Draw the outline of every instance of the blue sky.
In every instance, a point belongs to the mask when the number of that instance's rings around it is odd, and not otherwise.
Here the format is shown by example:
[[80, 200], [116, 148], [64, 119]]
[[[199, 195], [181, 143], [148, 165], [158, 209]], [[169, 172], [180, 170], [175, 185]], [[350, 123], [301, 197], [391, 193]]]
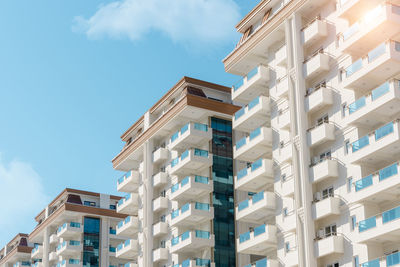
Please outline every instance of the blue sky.
[[66, 187], [116, 194], [116, 178], [120, 175], [112, 169], [111, 159], [117, 154], [122, 146], [119, 136], [174, 84], [184, 75], [227, 85], [231, 84], [239, 78], [225, 73], [221, 61], [233, 48], [239, 37], [234, 28], [235, 23], [260, 1], [256, 0], [140, 0], [59, 0], [6, 0], [0, 2], [0, 111], [1, 115], [0, 150], [0, 213], [8, 216], [0, 218], [0, 243], [1, 247], [18, 232], [30, 232], [35, 224], [33, 218], [53, 198]]

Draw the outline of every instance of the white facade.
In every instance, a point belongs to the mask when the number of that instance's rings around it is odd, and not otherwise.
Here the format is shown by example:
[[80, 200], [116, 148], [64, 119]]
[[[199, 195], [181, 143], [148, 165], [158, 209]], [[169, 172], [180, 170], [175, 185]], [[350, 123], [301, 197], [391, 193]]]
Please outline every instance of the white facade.
[[[266, 0], [260, 2], [236, 27], [244, 35], [235, 49], [223, 60], [227, 72], [243, 76], [232, 89], [232, 101], [244, 107], [234, 115], [236, 174], [235, 178], [236, 200], [237, 266], [360, 267], [397, 266], [400, 262], [400, 225], [399, 170], [400, 148], [399, 130], [400, 56], [400, 1], [362, 0]], [[262, 168], [263, 164], [269, 164], [269, 168]]]

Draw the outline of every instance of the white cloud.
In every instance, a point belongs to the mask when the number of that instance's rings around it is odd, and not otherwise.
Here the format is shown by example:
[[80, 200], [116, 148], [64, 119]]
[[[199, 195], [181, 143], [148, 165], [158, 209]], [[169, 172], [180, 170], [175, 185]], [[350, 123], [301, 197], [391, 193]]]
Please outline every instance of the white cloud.
[[0, 222], [0, 236], [1, 246], [11, 238], [15, 236], [18, 232], [31, 231], [33, 226], [35, 225], [34, 218], [45, 206], [49, 198], [45, 195], [41, 177], [38, 175], [29, 163], [23, 162], [18, 160], [14, 160], [7, 164], [2, 161], [0, 153], [0, 215], [1, 213]]
[[199, 44], [203, 45], [208, 44], [213, 45], [231, 41], [236, 37], [234, 26], [240, 19], [239, 7], [234, 0], [122, 0], [112, 2], [106, 5], [102, 5], [93, 16], [87, 19], [80, 16], [75, 18], [75, 23], [74, 28], [84, 32], [89, 38], [94, 39], [105, 37], [118, 38], [128, 38], [133, 41], [140, 39], [153, 30], [160, 32], [168, 36], [175, 42], [192, 45]]

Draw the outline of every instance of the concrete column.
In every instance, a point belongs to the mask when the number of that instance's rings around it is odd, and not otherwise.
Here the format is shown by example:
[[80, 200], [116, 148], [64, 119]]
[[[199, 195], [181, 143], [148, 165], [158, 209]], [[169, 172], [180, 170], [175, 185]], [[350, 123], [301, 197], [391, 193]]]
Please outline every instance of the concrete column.
[[[304, 106], [305, 82], [303, 71], [303, 60], [304, 58], [301, 37], [301, 17], [298, 13], [294, 13], [292, 20], [292, 42], [294, 77], [294, 90], [292, 90], [290, 97], [292, 101], [291, 105], [292, 115], [292, 139], [297, 137], [300, 144], [294, 148], [298, 148], [298, 153], [294, 153], [294, 160], [293, 160], [295, 172], [300, 190], [301, 196], [296, 203], [298, 218], [298, 231], [299, 237], [298, 241], [304, 241], [297, 244], [301, 246], [301, 251], [299, 260], [299, 265], [305, 267], [317, 267], [317, 261], [314, 255], [314, 239], [315, 229], [310, 206], [312, 202], [312, 186], [309, 181], [309, 176], [308, 163], [310, 160], [310, 155], [307, 140], [306, 131], [308, 127], [308, 121]], [[299, 215], [303, 219], [299, 221]]]
[[144, 243], [142, 249], [143, 254], [144, 266], [148, 267], [153, 266], [152, 254], [153, 246], [152, 228], [153, 220], [153, 211], [152, 204], [153, 196], [152, 175], [153, 175], [152, 158], [153, 140], [148, 140], [144, 145], [144, 154], [143, 158], [144, 162], [144, 170], [143, 177], [144, 193], [142, 201], [143, 205], [144, 213], [144, 217], [142, 226], [143, 232], [143, 237]]
[[100, 253], [99, 258], [100, 266], [109, 266], [109, 234], [110, 220], [111, 219], [103, 217], [105, 218], [101, 218], [100, 241]]
[[50, 267], [49, 262], [50, 245], [49, 242], [50, 231], [49, 227], [45, 227], [43, 235], [43, 254], [42, 263], [44, 267]]

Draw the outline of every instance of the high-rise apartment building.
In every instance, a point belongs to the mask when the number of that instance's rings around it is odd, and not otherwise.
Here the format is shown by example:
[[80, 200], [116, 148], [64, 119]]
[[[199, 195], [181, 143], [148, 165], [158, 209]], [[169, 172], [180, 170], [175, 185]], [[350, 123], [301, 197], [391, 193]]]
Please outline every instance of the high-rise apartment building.
[[122, 150], [113, 160], [114, 169], [126, 172], [117, 182], [118, 191], [127, 193], [126, 197], [118, 202], [117, 211], [130, 215], [117, 225], [117, 234], [131, 238], [118, 246], [116, 253], [117, 258], [130, 260], [130, 267], [170, 266], [179, 267], [214, 266], [223, 267], [235, 266], [235, 234], [232, 137], [232, 115], [241, 108], [231, 104], [230, 88], [190, 78], [184, 77], [120, 137], [125, 143]]
[[18, 267], [31, 266], [30, 255], [33, 248], [33, 244], [28, 244], [28, 235], [20, 233], [14, 237], [8, 244], [6, 244], [4, 248], [0, 250], [0, 267]]
[[237, 251], [237, 266], [360, 267], [384, 267], [400, 265], [400, 175], [399, 170], [400, 148], [400, 90], [399, 86], [400, 70], [400, 1], [366, 0], [266, 0], [261, 2], [236, 25], [242, 37], [234, 50], [223, 60], [226, 71], [243, 77], [232, 89], [232, 102], [244, 106], [233, 116], [234, 144], [234, 173]]
[[127, 216], [126, 215], [117, 213], [116, 210], [117, 203], [121, 197], [102, 194], [67, 188], [62, 192], [41, 212], [35, 218], [38, 224], [35, 228], [29, 235], [29, 243], [34, 247], [29, 255], [29, 261], [22, 261], [21, 265], [14, 265], [15, 267], [24, 266], [24, 262], [29, 264], [30, 260], [32, 267], [116, 267], [126, 264], [127, 261], [116, 258], [116, 246], [127, 239], [125, 237], [116, 235], [116, 228], [119, 221]]

